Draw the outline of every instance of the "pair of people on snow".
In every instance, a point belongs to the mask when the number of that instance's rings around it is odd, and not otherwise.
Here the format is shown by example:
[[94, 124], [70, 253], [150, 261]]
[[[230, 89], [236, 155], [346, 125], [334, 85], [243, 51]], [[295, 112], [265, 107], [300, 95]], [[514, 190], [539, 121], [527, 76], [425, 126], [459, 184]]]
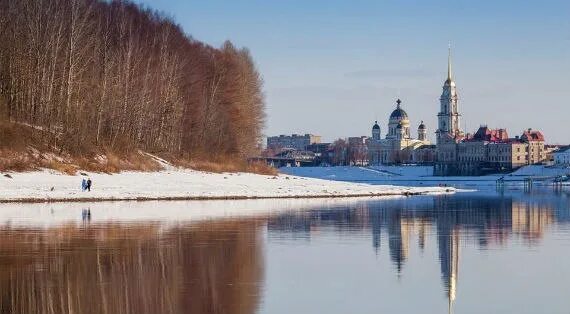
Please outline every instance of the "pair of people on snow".
[[90, 178], [85, 179], [85, 177], [82, 181], [82, 191], [90, 191], [91, 189], [92, 182]]

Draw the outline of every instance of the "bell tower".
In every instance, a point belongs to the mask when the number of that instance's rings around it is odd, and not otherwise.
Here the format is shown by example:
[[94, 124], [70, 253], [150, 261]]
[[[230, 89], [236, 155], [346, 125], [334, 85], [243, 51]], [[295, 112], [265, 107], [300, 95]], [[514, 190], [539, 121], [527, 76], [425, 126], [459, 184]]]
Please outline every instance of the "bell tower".
[[451, 51], [451, 47], [449, 47], [448, 58], [448, 65], [447, 78], [443, 86], [443, 90], [440, 99], [440, 111], [438, 114], [438, 128], [436, 132], [437, 136], [437, 144], [439, 144], [451, 141], [456, 141], [462, 138], [464, 135], [460, 128], [460, 116], [458, 108], [458, 97], [455, 83], [452, 74]]

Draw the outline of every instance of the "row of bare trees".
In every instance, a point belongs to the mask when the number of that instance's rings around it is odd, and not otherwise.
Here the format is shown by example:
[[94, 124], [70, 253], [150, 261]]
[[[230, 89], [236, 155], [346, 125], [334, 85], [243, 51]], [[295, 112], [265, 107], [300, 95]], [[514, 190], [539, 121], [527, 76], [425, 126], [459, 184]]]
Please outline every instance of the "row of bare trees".
[[77, 0], [0, 0], [0, 116], [6, 120], [32, 126], [42, 132], [51, 145], [72, 153], [84, 154], [102, 148], [117, 151], [135, 149], [173, 154], [186, 157], [227, 156], [247, 157], [256, 151], [264, 121], [264, 103], [261, 78], [247, 49], [236, 49], [229, 41], [220, 48], [214, 48], [193, 39], [184, 33], [179, 26], [160, 14], [127, 1]]

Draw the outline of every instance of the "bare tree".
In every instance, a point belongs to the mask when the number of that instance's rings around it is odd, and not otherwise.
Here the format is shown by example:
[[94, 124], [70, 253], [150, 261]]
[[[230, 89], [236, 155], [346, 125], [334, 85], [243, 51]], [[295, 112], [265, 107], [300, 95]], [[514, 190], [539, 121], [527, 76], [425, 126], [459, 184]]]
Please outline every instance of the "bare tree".
[[219, 49], [208, 46], [189, 37], [173, 22], [160, 14], [127, 1], [79, 0], [40, 0], [34, 1], [0, 0], [0, 105], [2, 117], [16, 123], [31, 125], [45, 136], [50, 145], [73, 154], [85, 154], [104, 151], [144, 150], [193, 158], [245, 158], [258, 152], [265, 115], [264, 96], [262, 92], [262, 80], [247, 49], [238, 49], [228, 41]]

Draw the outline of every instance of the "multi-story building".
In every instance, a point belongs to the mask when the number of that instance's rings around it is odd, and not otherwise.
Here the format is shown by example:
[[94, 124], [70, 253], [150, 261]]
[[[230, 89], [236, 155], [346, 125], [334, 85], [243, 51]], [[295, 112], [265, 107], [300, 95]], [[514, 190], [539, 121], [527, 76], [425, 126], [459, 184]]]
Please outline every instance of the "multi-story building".
[[290, 135], [283, 135], [268, 137], [267, 140], [267, 148], [275, 150], [288, 149], [305, 150], [308, 145], [317, 144], [321, 142], [321, 136], [310, 134], [301, 135], [295, 134]]
[[560, 166], [570, 166], [570, 146], [565, 147], [561, 148], [553, 153], [554, 159], [554, 164]]
[[527, 144], [516, 139], [510, 139], [502, 142], [492, 142], [486, 145], [488, 154], [487, 160], [487, 164], [490, 171], [498, 170], [501, 171], [516, 169], [527, 164], [527, 159], [526, 152]]
[[533, 164], [541, 162], [546, 159], [546, 153], [544, 140], [544, 136], [540, 131], [536, 131], [529, 128], [528, 130], [524, 131], [521, 137], [521, 140], [528, 144], [528, 148], [527, 155], [528, 157], [527, 164]]
[[436, 174], [441, 175], [479, 175], [487, 173], [509, 171], [525, 165], [537, 163], [543, 160], [537, 155], [536, 151], [544, 147], [544, 140], [542, 134], [537, 131], [532, 131], [533, 137], [537, 139], [530, 143], [527, 140], [527, 136], [517, 136], [514, 138], [509, 138], [506, 129], [490, 129], [486, 126], [481, 126], [473, 136], [467, 135], [463, 140], [456, 144], [456, 152], [457, 160], [442, 162], [438, 160], [439, 169], [438, 167]]

